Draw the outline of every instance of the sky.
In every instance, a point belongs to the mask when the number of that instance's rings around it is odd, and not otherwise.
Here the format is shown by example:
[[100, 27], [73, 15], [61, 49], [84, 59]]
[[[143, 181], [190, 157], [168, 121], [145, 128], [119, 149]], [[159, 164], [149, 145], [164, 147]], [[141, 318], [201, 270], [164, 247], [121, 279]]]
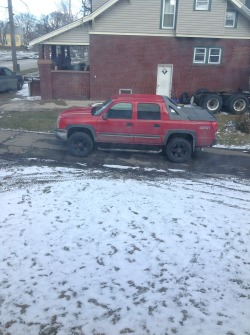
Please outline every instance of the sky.
[[[57, 8], [57, 4], [60, 3], [60, 0], [44, 0], [40, 1], [34, 0], [12, 0], [13, 12], [14, 14], [18, 14], [20, 13], [29, 11], [32, 14], [39, 17], [39, 16], [43, 14], [46, 15], [56, 10]], [[8, 0], [0, 0], [0, 20], [2, 20], [6, 17], [8, 17], [8, 10], [7, 8], [8, 4]], [[81, 0], [71, 0], [72, 12], [74, 14], [78, 13], [80, 11], [81, 7]]]
[[192, 177], [183, 169], [150, 170], [139, 167], [132, 169], [125, 165], [104, 165], [102, 170], [87, 167], [87, 163], [79, 163], [79, 168], [48, 167], [45, 159], [36, 167], [36, 159], [30, 158], [26, 161], [34, 166], [0, 165], [1, 218], [0, 223], [0, 283], [1, 287], [0, 302], [0, 332], [18, 335], [29, 334], [57, 334], [64, 335], [103, 334], [108, 335], [127, 334], [156, 335], [175, 334], [180, 335], [249, 334], [250, 320], [250, 307], [249, 290], [250, 284], [249, 181], [228, 176], [212, 177], [208, 175]]

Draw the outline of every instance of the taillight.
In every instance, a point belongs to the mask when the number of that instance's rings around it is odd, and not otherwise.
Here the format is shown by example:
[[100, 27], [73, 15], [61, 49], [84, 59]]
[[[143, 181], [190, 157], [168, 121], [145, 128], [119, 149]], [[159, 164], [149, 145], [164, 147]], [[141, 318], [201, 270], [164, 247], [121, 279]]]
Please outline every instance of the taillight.
[[215, 121], [213, 121], [212, 123], [211, 121], [213, 129], [215, 133], [218, 131], [218, 123]]

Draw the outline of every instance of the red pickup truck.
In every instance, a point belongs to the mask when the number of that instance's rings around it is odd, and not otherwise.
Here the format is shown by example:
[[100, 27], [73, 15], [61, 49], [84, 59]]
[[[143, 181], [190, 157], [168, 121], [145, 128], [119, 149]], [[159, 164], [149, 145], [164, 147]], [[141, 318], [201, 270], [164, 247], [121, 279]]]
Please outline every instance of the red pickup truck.
[[129, 95], [118, 95], [97, 106], [77, 108], [72, 108], [64, 111], [59, 115], [55, 131], [57, 138], [67, 141], [69, 149], [72, 155], [84, 157], [88, 155], [93, 150], [94, 146], [107, 146], [114, 145], [119, 148], [134, 149], [146, 148], [151, 149], [164, 150], [169, 160], [173, 162], [184, 162], [191, 158], [192, 153], [196, 147], [205, 147], [215, 145], [215, 135], [218, 128], [215, 116], [208, 111], [197, 106], [179, 106], [166, 96], [138, 94], [131, 94]]

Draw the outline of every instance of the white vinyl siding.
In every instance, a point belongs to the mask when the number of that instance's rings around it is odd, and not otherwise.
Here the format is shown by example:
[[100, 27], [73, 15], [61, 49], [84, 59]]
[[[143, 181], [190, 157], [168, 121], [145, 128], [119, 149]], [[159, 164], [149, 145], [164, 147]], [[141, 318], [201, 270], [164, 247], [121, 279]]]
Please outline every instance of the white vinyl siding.
[[173, 29], [175, 26], [176, 6], [176, 0], [163, 0], [163, 4], [162, 23], [162, 28], [169, 29]]
[[129, 0], [131, 1], [124, 0], [120, 0], [102, 14], [95, 18], [91, 33], [110, 34], [125, 34], [130, 35], [137, 34], [170, 36], [175, 36], [175, 29], [161, 29], [162, 11], [162, 0], [157, 1], [157, 6], [155, 1]]
[[225, 27], [225, 17], [227, 10], [227, 5], [226, 1], [213, 0], [209, 11], [194, 11], [194, 1], [178, 1], [178, 11], [176, 25], [176, 36], [183, 37], [194, 37], [221, 38], [225, 37], [232, 38], [237, 38], [250, 39], [250, 21], [243, 16], [238, 13], [236, 22], [238, 26], [233, 29], [230, 27]]
[[94, 11], [109, 1], [107, 0], [92, 0], [92, 11]]
[[85, 25], [74, 28], [47, 40], [44, 44], [63, 45], [89, 45], [89, 33], [88, 24], [83, 24]]

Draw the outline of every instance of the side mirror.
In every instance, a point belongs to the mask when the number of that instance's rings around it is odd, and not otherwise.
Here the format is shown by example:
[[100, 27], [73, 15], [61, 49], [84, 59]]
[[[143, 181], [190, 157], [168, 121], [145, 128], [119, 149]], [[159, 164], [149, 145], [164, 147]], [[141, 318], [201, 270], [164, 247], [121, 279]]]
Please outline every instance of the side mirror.
[[107, 120], [108, 118], [108, 112], [105, 112], [102, 117], [104, 119], [102, 120]]

